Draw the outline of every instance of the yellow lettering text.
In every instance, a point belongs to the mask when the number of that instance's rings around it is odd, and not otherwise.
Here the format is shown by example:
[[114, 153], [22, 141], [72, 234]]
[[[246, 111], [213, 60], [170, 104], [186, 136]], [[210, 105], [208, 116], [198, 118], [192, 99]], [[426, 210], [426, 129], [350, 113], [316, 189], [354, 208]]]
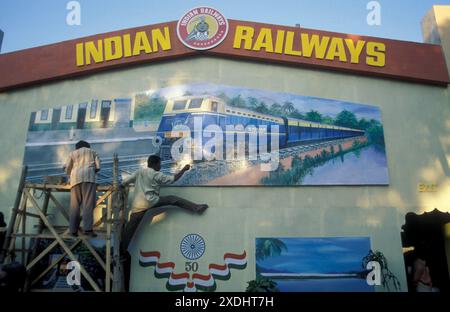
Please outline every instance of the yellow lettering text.
[[145, 53], [151, 53], [152, 51], [147, 35], [144, 30], [139, 32], [137, 32], [135, 37], [133, 51], [133, 56], [137, 56], [142, 52], [140, 51], [145, 51]]
[[158, 43], [162, 50], [170, 50], [171, 48], [171, 43], [170, 38], [169, 29], [166, 25], [166, 27], [164, 27], [164, 36], [160, 29], [153, 29], [152, 32], [152, 42], [153, 50], [154, 52], [158, 51]]
[[310, 39], [308, 34], [301, 34], [301, 38], [303, 54], [304, 57], [311, 57], [314, 50], [315, 52], [315, 57], [318, 59], [323, 59], [325, 56], [326, 51], [330, 38], [326, 36], [325, 36], [321, 38], [317, 35], [312, 35]]
[[123, 54], [122, 45], [122, 40], [120, 36], [116, 36], [114, 37], [106, 38], [104, 41], [104, 45], [105, 61], [107, 61], [122, 58]]
[[251, 50], [252, 45], [252, 41], [254, 34], [254, 29], [253, 27], [245, 26], [237, 26], [235, 35], [234, 39], [233, 48], [237, 49], [241, 49], [242, 41], [244, 41], [244, 49], [249, 50]]
[[95, 41], [90, 41], [85, 43], [86, 64], [87, 65], [91, 64], [91, 56], [95, 63], [103, 62], [103, 41], [98, 39], [97, 43], [97, 47], [94, 42]]
[[84, 64], [84, 50], [83, 52], [84, 44], [82, 43], [77, 43], [76, 46], [76, 62], [77, 66], [83, 66]]
[[123, 34], [123, 47], [124, 51], [123, 52], [125, 57], [130, 57], [132, 55], [131, 48], [131, 43], [130, 36], [129, 34], [125, 34], [124, 36]]
[[283, 52], [284, 39], [285, 35], [285, 31], [283, 30], [278, 30], [277, 33], [276, 41], [275, 46], [275, 53], [282, 54]]
[[361, 40], [358, 40], [356, 46], [355, 45], [354, 40], [346, 38], [345, 41], [348, 49], [350, 53], [351, 59], [351, 63], [357, 64], [359, 63], [360, 55], [365, 45], [365, 41]]
[[295, 33], [291, 31], [287, 31], [286, 35], [285, 54], [297, 56], [301, 56], [302, 55], [301, 51], [294, 50], [293, 46], [294, 42], [294, 37]]
[[328, 60], [334, 60], [337, 56], [341, 62], [346, 62], [347, 58], [343, 39], [341, 38], [332, 38], [328, 51], [326, 58]]
[[366, 59], [366, 63], [371, 66], [383, 67], [386, 63], [385, 53], [386, 51], [386, 47], [384, 43], [376, 42], [368, 42], [367, 45], [366, 51], [367, 55]]
[[262, 47], [263, 48], [268, 52], [273, 52], [273, 46], [272, 33], [271, 29], [267, 28], [261, 28], [253, 48], [254, 51], [260, 51]]

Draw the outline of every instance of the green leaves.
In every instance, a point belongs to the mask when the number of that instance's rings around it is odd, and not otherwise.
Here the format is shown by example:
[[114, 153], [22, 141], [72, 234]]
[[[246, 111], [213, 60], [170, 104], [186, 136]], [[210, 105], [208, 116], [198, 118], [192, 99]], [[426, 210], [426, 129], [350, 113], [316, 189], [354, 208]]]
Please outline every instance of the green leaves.
[[401, 290], [401, 286], [399, 281], [397, 277], [391, 272], [388, 266], [388, 262], [386, 258], [382, 252], [378, 251], [374, 251], [370, 250], [368, 255], [363, 258], [362, 263], [363, 268], [366, 268], [368, 263], [372, 261], [379, 262], [381, 269], [381, 277], [382, 281], [381, 282], [383, 287], [389, 291], [391, 283], [396, 291]]
[[265, 278], [257, 278], [257, 279], [247, 282], [248, 285], [246, 289], [246, 292], [279, 292], [278, 286], [277, 283], [272, 280]]

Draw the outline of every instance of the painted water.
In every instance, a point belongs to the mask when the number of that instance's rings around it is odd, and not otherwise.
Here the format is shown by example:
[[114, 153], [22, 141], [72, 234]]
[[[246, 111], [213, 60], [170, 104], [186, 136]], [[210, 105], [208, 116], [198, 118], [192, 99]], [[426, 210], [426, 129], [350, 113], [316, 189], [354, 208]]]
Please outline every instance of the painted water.
[[368, 285], [365, 279], [357, 278], [332, 278], [330, 279], [273, 279], [277, 284], [280, 291], [283, 292], [370, 292], [374, 291], [374, 287]]
[[327, 184], [334, 185], [338, 184], [377, 185], [381, 185], [389, 183], [386, 155], [384, 149], [374, 145], [370, 145], [361, 149], [354, 151], [332, 159], [320, 166], [312, 169], [310, 173], [303, 178], [302, 185], [310, 185]]

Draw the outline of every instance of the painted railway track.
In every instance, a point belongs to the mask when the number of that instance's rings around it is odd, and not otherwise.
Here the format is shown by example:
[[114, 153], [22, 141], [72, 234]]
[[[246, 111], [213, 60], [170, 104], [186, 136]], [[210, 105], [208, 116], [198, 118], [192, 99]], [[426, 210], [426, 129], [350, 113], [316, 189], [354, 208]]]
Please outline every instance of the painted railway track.
[[[45, 176], [65, 176], [63, 169], [64, 163], [54, 163], [31, 165], [28, 166], [28, 172], [27, 181], [32, 182], [37, 182], [42, 183]], [[242, 160], [235, 160], [219, 160], [204, 162], [196, 162], [192, 171], [211, 172], [216, 172], [216, 174], [231, 172], [236, 168], [240, 168]], [[356, 139], [354, 137], [342, 139], [326, 141], [288, 147], [279, 151], [279, 160], [283, 159], [287, 157], [298, 155], [300, 153], [327, 147], [331, 145], [342, 144], [350, 140]], [[148, 155], [144, 154], [139, 155], [119, 156], [119, 166], [120, 176], [130, 174], [146, 163]], [[113, 169], [112, 171], [113, 161], [111, 156], [107, 158], [101, 158], [102, 169], [97, 176], [97, 182], [103, 184], [112, 183]], [[162, 162], [162, 171], [165, 173], [172, 173], [176, 170], [173, 166], [174, 160], [166, 160]], [[261, 155], [257, 160], [245, 160], [250, 165], [255, 165], [265, 162], [260, 159], [268, 155]]]

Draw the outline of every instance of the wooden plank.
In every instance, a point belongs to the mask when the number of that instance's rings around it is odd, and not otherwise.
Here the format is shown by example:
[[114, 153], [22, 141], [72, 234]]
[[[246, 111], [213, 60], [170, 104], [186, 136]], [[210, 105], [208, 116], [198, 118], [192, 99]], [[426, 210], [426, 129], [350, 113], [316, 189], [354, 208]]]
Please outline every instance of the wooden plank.
[[106, 228], [107, 232], [106, 239], [106, 248], [105, 252], [106, 262], [105, 286], [105, 291], [110, 293], [111, 289], [111, 222], [109, 222], [111, 218], [112, 201], [112, 197], [108, 197], [107, 212], [107, 219]]
[[71, 188], [72, 187], [68, 184], [49, 184], [31, 183], [26, 183], [26, 186], [29, 188], [37, 189], [42, 190], [47, 190], [62, 191], [69, 192]]
[[[46, 217], [48, 212], [48, 208], [51, 192], [51, 191], [46, 190], [45, 193], [44, 201], [43, 206], [43, 212]], [[38, 233], [42, 233], [43, 229], [44, 229], [44, 225], [41, 219], [39, 220]]]
[[[96, 204], [96, 208], [105, 200], [113, 193], [111, 192], [113, 191], [109, 190], [97, 200]], [[106, 215], [107, 214], [102, 212], [102, 215], [96, 222], [95, 221], [93, 226], [96, 227], [103, 223], [106, 216]]]
[[0, 263], [3, 263], [8, 250], [10, 247], [11, 239], [12, 239], [11, 235], [13, 232], [16, 221], [17, 215], [17, 211], [23, 198], [23, 189], [25, 184], [25, 180], [28, 168], [26, 165], [22, 169], [21, 175], [19, 181], [18, 189], [17, 189], [15, 201], [13, 206], [12, 213], [6, 234], [6, 238], [0, 251]]
[[[40, 209], [37, 203], [30, 193], [29, 193], [28, 189], [23, 190], [27, 195], [32, 203], [33, 206], [40, 216], [46, 226], [52, 233], [59, 244], [64, 250], [72, 261], [78, 261], [74, 254], [72, 252], [60, 237], [59, 235], [51, 225], [46, 217]], [[89, 283], [93, 288], [94, 290], [99, 292], [101, 291], [97, 284], [96, 283], [80, 263], [80, 270], [83, 275]]]
[[[106, 273], [106, 265], [102, 258], [100, 256], [88, 241], [86, 238], [81, 237], [81, 241], [82, 240], [84, 244], [95, 258], [97, 261], [102, 267], [105, 271]], [[105, 257], [107, 257], [106, 254]]]
[[[68, 254], [65, 252], [63, 252], [52, 265], [52, 262], [41, 274], [32, 281], [31, 285], [35, 284], [38, 281], [43, 277], [60, 261]], [[71, 250], [73, 250], [81, 241], [82, 240], [78, 239], [68, 248]], [[27, 270], [29, 270], [28, 268]]]
[[[26, 187], [35, 189], [44, 190], [50, 190], [58, 192], [70, 192], [71, 187], [70, 184], [48, 184], [34, 183], [26, 182]], [[112, 186], [107, 184], [103, 184], [105, 185], [97, 185], [96, 190], [99, 191], [107, 191], [112, 189]]]
[[116, 197], [114, 214], [113, 218], [114, 220], [113, 224], [114, 240], [114, 246], [118, 246], [114, 248], [114, 253], [113, 257], [114, 261], [113, 274], [114, 272], [113, 283], [113, 292], [120, 292], [124, 291], [124, 275], [122, 262], [120, 260], [121, 249], [120, 249], [122, 233], [124, 224], [125, 207], [128, 200], [126, 190], [122, 190], [118, 192], [118, 196]]
[[[53, 194], [50, 195], [52, 201], [54, 202], [56, 206], [61, 212], [66, 219], [68, 222], [69, 220], [69, 215], [66, 211], [62, 204], [55, 198]], [[111, 195], [111, 191], [108, 191], [97, 200], [96, 206], [94, 209], [106, 198]], [[103, 215], [98, 221], [94, 223], [94, 227], [95, 227], [101, 224], [103, 219], [105, 215]], [[83, 218], [80, 218], [80, 222], [81, 220]]]
[[40, 218], [41, 217], [37, 214], [35, 214], [28, 212], [19, 211], [18, 214], [24, 215], [27, 216], [36, 218]]
[[[26, 205], [24, 205], [22, 213], [22, 234], [26, 234]], [[22, 249], [25, 249], [26, 247], [26, 237], [23, 236], [21, 242]], [[26, 262], [26, 254], [28, 253], [22, 252], [22, 264], [25, 264]]]
[[121, 291], [121, 280], [123, 280], [122, 275], [121, 265], [120, 258], [120, 239], [121, 235], [120, 212], [122, 206], [121, 201], [123, 199], [122, 194], [119, 189], [118, 170], [118, 166], [119, 162], [117, 154], [113, 154], [113, 188], [114, 192], [111, 197], [113, 202], [112, 205], [112, 230], [114, 233], [114, 237], [113, 264], [114, 262], [112, 280], [113, 282], [112, 287], [112, 291], [117, 292]]
[[56, 240], [53, 242], [42, 251], [38, 256], [31, 260], [29, 264], [26, 266], [26, 270], [28, 271], [37, 263], [51, 251], [52, 249], [58, 245], [58, 242]]
[[[34, 237], [34, 240], [32, 248], [31, 248], [29, 257], [28, 261], [31, 261], [36, 257], [37, 249], [40, 243], [41, 239], [42, 238], [36, 237]], [[50, 198], [50, 191], [47, 190], [43, 192], [45, 193], [45, 194], [43, 206], [43, 212], [47, 217], [48, 210], [48, 206]], [[31, 275], [27, 274], [24, 287], [24, 291], [27, 292], [29, 291], [31, 285], [30, 276]], [[40, 219], [39, 215], [35, 214], [39, 219], [38, 227], [37, 232], [38, 234], [42, 234], [44, 228], [44, 224], [42, 220]], [[32, 234], [24, 234], [27, 235], [34, 235]]]
[[[15, 223], [13, 227], [12, 233], [16, 233], [20, 230], [19, 229], [21, 223], [22, 215], [17, 213]], [[27, 204], [27, 197], [24, 192], [23, 194], [22, 192], [22, 200], [20, 203], [19, 211], [22, 211]], [[16, 240], [14, 236], [10, 235], [10, 240], [8, 250], [10, 251], [14, 249], [15, 248]], [[11, 254], [10, 256], [11, 256], [10, 260], [13, 261], [15, 258], [15, 254]]]
[[69, 215], [62, 204], [56, 199], [54, 195], [50, 193], [50, 199], [52, 200], [56, 207], [66, 219], [68, 222], [69, 220]]

